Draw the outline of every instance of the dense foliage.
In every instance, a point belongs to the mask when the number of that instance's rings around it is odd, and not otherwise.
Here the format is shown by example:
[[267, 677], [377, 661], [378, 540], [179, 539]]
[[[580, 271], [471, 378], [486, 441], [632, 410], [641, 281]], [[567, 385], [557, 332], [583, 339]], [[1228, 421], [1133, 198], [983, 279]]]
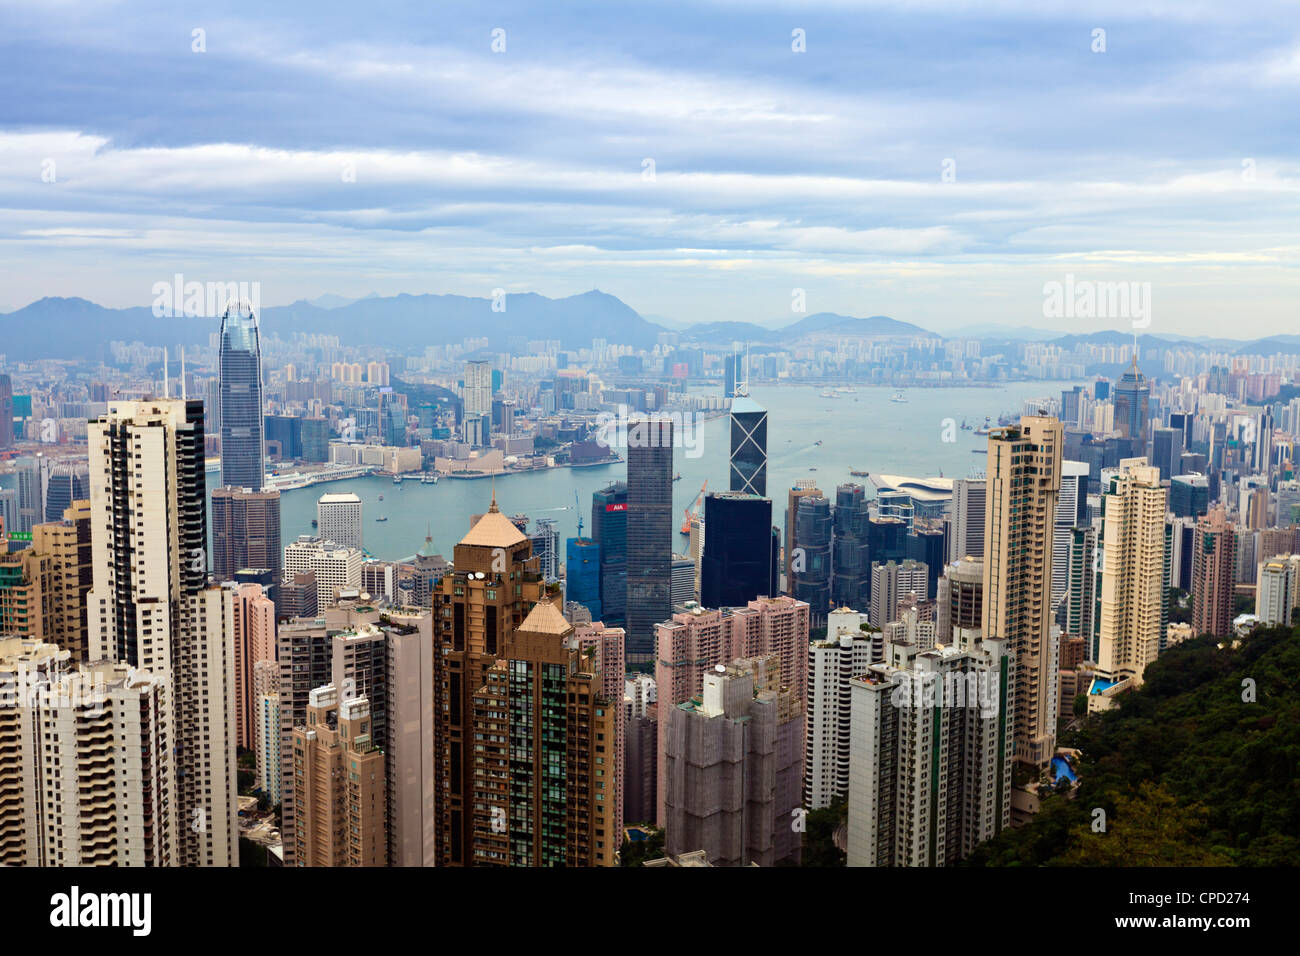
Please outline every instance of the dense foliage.
[[[1257, 630], [1234, 651], [1205, 636], [1170, 649], [1148, 667], [1144, 687], [1122, 697], [1119, 708], [1087, 719], [1062, 742], [1083, 751], [1078, 767], [1081, 783], [1074, 800], [1062, 795], [1045, 796], [1040, 813], [1026, 827], [1006, 832], [975, 850], [969, 865], [1169, 865], [1293, 865], [1300, 856], [1300, 629], [1278, 627]], [[1095, 808], [1105, 810], [1105, 832], [1094, 832]]]

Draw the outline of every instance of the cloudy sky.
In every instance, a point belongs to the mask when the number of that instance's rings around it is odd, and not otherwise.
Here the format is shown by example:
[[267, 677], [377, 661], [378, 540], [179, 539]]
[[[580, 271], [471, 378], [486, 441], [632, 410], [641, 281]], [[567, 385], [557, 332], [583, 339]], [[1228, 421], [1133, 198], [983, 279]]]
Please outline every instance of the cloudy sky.
[[1065, 279], [1151, 283], [1152, 331], [1239, 336], [1300, 331], [1296, 266], [1300, 252], [1300, 20], [1295, 3], [1229, 3], [1198, 0], [793, 2], [513, 3], [119, 2], [0, 2], [0, 312], [48, 295], [79, 295], [112, 306], [149, 304], [152, 285], [180, 271], [190, 281], [259, 281], [266, 306], [317, 296], [441, 292], [488, 296], [494, 288], [561, 296], [601, 288], [646, 314], [687, 322], [732, 319], [772, 323], [791, 319], [792, 290], [805, 289], [807, 310], [890, 315], [942, 332], [977, 323], [1045, 326], [1069, 321], [1044, 317], [1043, 283]]

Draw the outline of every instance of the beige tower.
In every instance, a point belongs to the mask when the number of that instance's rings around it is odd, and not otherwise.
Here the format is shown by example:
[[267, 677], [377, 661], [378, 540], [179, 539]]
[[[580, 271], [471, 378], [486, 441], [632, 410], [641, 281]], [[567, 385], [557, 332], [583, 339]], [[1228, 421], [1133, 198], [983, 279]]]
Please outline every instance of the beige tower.
[[1104, 546], [1101, 581], [1098, 680], [1115, 683], [1131, 679], [1133, 686], [1140, 685], [1145, 666], [1157, 656], [1166, 615], [1165, 562], [1165, 517], [1168, 491], [1160, 485], [1159, 469], [1148, 465], [1145, 458], [1122, 459], [1119, 473], [1112, 481], [1103, 498], [1104, 518]]
[[1056, 655], [1052, 646], [1050, 597], [1054, 519], [1061, 481], [1063, 426], [1057, 418], [1023, 415], [1018, 426], [994, 430], [989, 437], [984, 542], [982, 631], [985, 639], [1005, 639], [1016, 662], [1014, 731], [1016, 760], [1036, 766], [1048, 763], [1055, 750]]

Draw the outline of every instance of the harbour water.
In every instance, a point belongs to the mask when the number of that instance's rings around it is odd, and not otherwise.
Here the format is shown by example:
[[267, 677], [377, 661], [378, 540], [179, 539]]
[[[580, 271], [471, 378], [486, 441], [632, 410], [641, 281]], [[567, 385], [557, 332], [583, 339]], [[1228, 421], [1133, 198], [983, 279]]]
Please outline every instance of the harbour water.
[[[768, 410], [768, 495], [774, 499], [774, 523], [783, 526], [786, 491], [798, 478], [813, 478], [824, 492], [833, 496], [836, 485], [851, 481], [865, 484], [869, 497], [875, 493], [870, 479], [850, 476], [852, 470], [919, 476], [965, 477], [974, 468], [983, 470], [986, 457], [971, 450], [986, 447], [987, 439], [959, 429], [963, 419], [974, 430], [989, 416], [995, 425], [1000, 414], [1020, 415], [1024, 399], [1061, 394], [1072, 382], [1019, 382], [996, 388], [906, 389], [903, 402], [890, 401], [896, 388], [857, 386], [855, 393], [823, 398], [821, 386], [753, 387], [751, 396]], [[423, 485], [415, 478], [395, 485], [390, 477], [365, 477], [283, 492], [281, 524], [284, 542], [311, 532], [317, 499], [326, 492], [355, 492], [363, 501], [365, 549], [376, 557], [387, 559], [406, 558], [424, 549], [426, 533], [431, 537], [431, 550], [450, 559], [455, 543], [467, 532], [469, 515], [486, 511], [492, 494], [493, 479], [442, 479], [435, 485]], [[497, 502], [503, 513], [555, 519], [562, 540], [577, 533], [576, 491], [585, 533], [590, 527], [591, 493], [626, 476], [626, 463], [580, 469], [558, 468], [495, 478]], [[695, 458], [678, 448], [673, 465], [682, 478], [674, 484], [675, 527], [707, 478], [710, 491], [728, 489], [728, 420], [723, 417], [702, 424]], [[674, 531], [675, 549], [684, 551], [686, 539]]]

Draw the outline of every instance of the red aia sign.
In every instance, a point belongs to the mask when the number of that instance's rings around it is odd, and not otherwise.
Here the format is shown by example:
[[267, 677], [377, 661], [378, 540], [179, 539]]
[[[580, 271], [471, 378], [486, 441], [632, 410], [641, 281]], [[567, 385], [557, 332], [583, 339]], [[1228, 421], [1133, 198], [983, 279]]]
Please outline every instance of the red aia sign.
[[607, 504], [605, 507], [606, 512], [622, 512], [627, 510], [627, 504], [623, 503]]

